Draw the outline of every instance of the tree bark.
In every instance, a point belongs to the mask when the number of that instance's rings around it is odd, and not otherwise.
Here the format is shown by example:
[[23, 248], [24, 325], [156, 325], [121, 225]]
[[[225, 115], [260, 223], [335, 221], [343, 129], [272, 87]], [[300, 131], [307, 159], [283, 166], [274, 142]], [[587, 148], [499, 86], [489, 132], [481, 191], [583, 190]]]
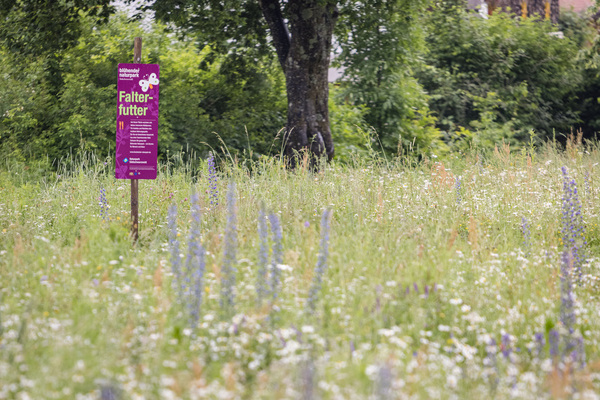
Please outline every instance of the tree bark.
[[277, 53], [280, 64], [285, 72], [286, 60], [289, 53], [290, 43], [290, 39], [289, 32], [284, 20], [280, 7], [279, 0], [261, 0], [260, 3], [263, 14], [266, 20], [273, 39], [273, 43]]
[[298, 164], [298, 157], [308, 152], [311, 160], [311, 165], [315, 166], [317, 160], [326, 155], [329, 161], [334, 157], [334, 146], [330, 128], [328, 108], [328, 74], [333, 30], [337, 17], [337, 10], [333, 2], [320, 0], [289, 0], [287, 5], [289, 26], [289, 35], [284, 28], [283, 15], [278, 0], [261, 0], [261, 6], [269, 27], [280, 62], [285, 73], [288, 102], [288, 113], [286, 131], [284, 138], [284, 154], [292, 167]]
[[559, 0], [550, 0], [551, 19], [552, 23], [558, 23], [558, 21], [560, 14], [560, 7]]
[[546, 4], [547, 0], [529, 0], [528, 5], [528, 13], [530, 17], [535, 17], [543, 19], [545, 19], [546, 11]]
[[503, 7], [507, 12], [510, 8], [510, 12], [518, 16], [521, 16], [522, 12], [521, 5], [522, 0], [504, 0], [502, 1], [501, 2]]

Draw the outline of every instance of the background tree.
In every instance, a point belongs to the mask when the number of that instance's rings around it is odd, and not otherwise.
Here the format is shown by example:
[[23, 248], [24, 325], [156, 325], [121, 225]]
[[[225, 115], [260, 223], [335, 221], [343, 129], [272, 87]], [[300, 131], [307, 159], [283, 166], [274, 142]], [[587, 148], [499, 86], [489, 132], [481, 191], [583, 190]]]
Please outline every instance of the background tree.
[[20, 157], [42, 157], [52, 152], [57, 138], [52, 134], [56, 119], [56, 99], [64, 85], [64, 71], [61, 66], [65, 53], [77, 43], [82, 31], [81, 15], [95, 15], [100, 23], [105, 22], [113, 9], [108, 0], [0, 0], [0, 65], [3, 75], [3, 84], [0, 90], [0, 151]]
[[[295, 153], [307, 150], [315, 157], [326, 155], [330, 160], [334, 155], [334, 147], [329, 118], [328, 101], [329, 93], [327, 76], [334, 34], [340, 35], [340, 43], [351, 46], [367, 37], [375, 40], [384, 32], [398, 32], [396, 28], [390, 29], [391, 25], [406, 22], [407, 18], [396, 20], [402, 7], [415, 8], [414, 2], [399, 0], [380, 0], [376, 4], [347, 0], [340, 1], [328, 0], [261, 0], [257, 2], [248, 0], [177, 0], [158, 0], [145, 8], [154, 9], [158, 18], [174, 23], [181, 29], [180, 33], [198, 35], [202, 44], [215, 43], [230, 52], [236, 53], [242, 48], [255, 54], [269, 52], [269, 43], [275, 50], [281, 67], [285, 74], [288, 103], [287, 122], [285, 138], [285, 155], [292, 158]], [[358, 32], [348, 28], [352, 23], [361, 26], [359, 17], [368, 13], [367, 8], [378, 17], [377, 29]], [[341, 29], [336, 29], [336, 22], [340, 15], [344, 15], [345, 23]], [[395, 47], [387, 49], [393, 55], [403, 50]], [[418, 2], [421, 9], [427, 2]], [[344, 54], [353, 54], [349, 49]], [[384, 76], [380, 74], [380, 83]], [[354, 45], [353, 50], [360, 50]], [[351, 39], [348, 34], [354, 35]]]
[[578, 92], [582, 86], [582, 63], [578, 61], [579, 45], [568, 37], [560, 39], [548, 34], [558, 29], [551, 22], [534, 19], [516, 19], [508, 13], [495, 13], [485, 20], [465, 11], [463, 7], [446, 3], [434, 7], [427, 16], [429, 18], [426, 50], [422, 56], [426, 59], [417, 72], [417, 78], [430, 95], [429, 106], [438, 118], [437, 126], [443, 131], [448, 143], [453, 144], [467, 138], [482, 148], [488, 148], [503, 140], [516, 145], [529, 140], [533, 131], [539, 138], [548, 139], [568, 133], [580, 120]]
[[[344, 68], [345, 76], [341, 94], [352, 103], [366, 106], [365, 121], [371, 128], [371, 135], [376, 137], [376, 145], [387, 154], [395, 154], [403, 149], [414, 149], [418, 153], [443, 153], [445, 149], [440, 132], [435, 126], [435, 117], [431, 115], [428, 103], [430, 99], [414, 75], [414, 71], [423, 61], [421, 54], [425, 47], [424, 37], [425, 29], [422, 23], [429, 12], [426, 2], [417, 2], [410, 0], [374, 0], [367, 2], [356, 2], [350, 7], [342, 8], [336, 32], [336, 41], [341, 52], [335, 62]], [[465, 5], [464, 0], [459, 0], [461, 7]]]
[[22, 56], [46, 56], [46, 69], [50, 72], [51, 84], [59, 87], [62, 83], [62, 78], [58, 66], [62, 52], [75, 44], [81, 33], [81, 26], [80, 13], [101, 17], [105, 22], [113, 10], [110, 4], [110, 0], [0, 0], [0, 36], [1, 44], [12, 53]]
[[[448, 0], [426, 3], [407, 0], [340, 1], [315, 3], [315, 8], [329, 6], [336, 20], [322, 23], [333, 30], [330, 43], [321, 42], [320, 74], [311, 69], [311, 48], [302, 48], [301, 33], [311, 27], [298, 28], [295, 56], [291, 56], [294, 31], [289, 16], [292, 2], [246, 0], [157, 2], [153, 6], [170, 27], [156, 20], [142, 26], [121, 13], [110, 16], [107, 24], [99, 1], [96, 8], [81, 9], [72, 2], [21, 1], [16, 4], [3, 2], [0, 23], [0, 159], [50, 160], [85, 151], [110, 155], [114, 136], [116, 64], [130, 60], [133, 36], [144, 36], [144, 62], [161, 64], [162, 89], [159, 128], [159, 158], [183, 150], [183, 157], [205, 156], [210, 149], [227, 148], [232, 153], [246, 153], [239, 158], [294, 152], [293, 141], [284, 149], [278, 132], [294, 118], [306, 124], [305, 150], [328, 155], [323, 132], [335, 139], [337, 158], [348, 161], [353, 155], [415, 151], [413, 155], [444, 155], [448, 147], [461, 150], [474, 144], [485, 149], [502, 140], [518, 145], [530, 139], [532, 130], [540, 138], [554, 138], [580, 128], [588, 138], [598, 130], [599, 44], [597, 32], [586, 20], [565, 11], [558, 26], [531, 18], [524, 20], [499, 11], [486, 20], [465, 9], [465, 0]], [[343, 80], [325, 84], [323, 72], [332, 53], [334, 65], [345, 71]], [[294, 11], [304, 18], [297, 26], [310, 22], [313, 8]], [[34, 26], [49, 15], [55, 25], [36, 31]], [[564, 41], [548, 34], [557, 29], [566, 33]], [[52, 6], [64, 7], [65, 21], [52, 10]], [[285, 111], [300, 105], [296, 117]], [[268, 34], [280, 28], [281, 36]], [[307, 97], [312, 93], [319, 102]]]
[[[156, 17], [179, 25], [183, 34], [197, 34], [201, 44], [215, 44], [217, 49], [228, 52], [234, 58], [242, 52], [244, 56], [256, 58], [272, 50], [266, 46], [271, 43], [276, 52], [281, 67], [285, 73], [288, 102], [287, 126], [284, 139], [286, 156], [293, 158], [295, 153], [308, 150], [316, 157], [327, 156], [330, 160], [335, 155], [329, 122], [327, 73], [329, 65], [332, 35], [338, 11], [335, 2], [324, 0], [291, 0], [282, 5], [278, 0], [242, 1], [188, 0], [159, 0], [147, 7], [156, 11]], [[266, 35], [270, 30], [271, 36]]]

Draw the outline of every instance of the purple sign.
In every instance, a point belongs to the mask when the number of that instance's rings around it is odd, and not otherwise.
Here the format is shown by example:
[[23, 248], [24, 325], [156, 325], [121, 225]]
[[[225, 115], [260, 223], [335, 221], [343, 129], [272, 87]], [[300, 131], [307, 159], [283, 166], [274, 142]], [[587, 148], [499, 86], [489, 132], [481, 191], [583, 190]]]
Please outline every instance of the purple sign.
[[159, 89], [159, 64], [118, 64], [117, 98], [118, 99], [117, 114], [116, 143], [116, 162], [115, 175], [117, 179], [156, 179], [157, 173], [157, 156]]

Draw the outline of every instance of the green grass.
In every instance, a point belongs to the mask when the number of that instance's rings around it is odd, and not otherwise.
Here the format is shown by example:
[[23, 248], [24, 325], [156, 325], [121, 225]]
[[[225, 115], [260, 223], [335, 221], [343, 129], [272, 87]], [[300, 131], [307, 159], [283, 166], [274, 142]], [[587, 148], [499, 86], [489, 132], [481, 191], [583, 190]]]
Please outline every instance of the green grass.
[[[458, 155], [438, 163], [429, 159], [416, 164], [401, 160], [385, 162], [358, 160], [352, 165], [328, 165], [322, 172], [288, 171], [272, 158], [253, 163], [222, 162], [219, 177], [219, 207], [209, 206], [207, 166], [204, 161], [185, 164], [176, 158], [163, 165], [156, 181], [140, 181], [140, 242], [133, 247], [129, 235], [129, 181], [115, 181], [111, 161], [88, 156], [61, 164], [55, 173], [8, 162], [0, 167], [0, 399], [98, 399], [101, 385], [118, 386], [123, 399], [290, 398], [335, 398], [568, 398], [574, 390], [581, 396], [600, 390], [599, 218], [598, 147], [572, 147], [565, 154], [547, 146], [532, 157], [502, 151], [484, 156]], [[581, 285], [574, 285], [577, 315], [575, 336], [583, 338], [587, 360], [584, 367], [549, 357], [548, 332], [555, 328], [565, 337], [560, 321], [560, 286], [562, 166], [566, 166], [578, 185], [586, 229], [588, 260]], [[167, 224], [167, 208], [176, 203], [182, 254], [186, 253], [192, 189], [199, 193], [202, 212], [202, 242], [207, 251], [204, 298], [197, 332], [188, 330], [188, 319], [173, 290]], [[257, 307], [258, 211], [262, 205], [279, 216], [283, 227], [284, 265], [280, 295], [275, 304]], [[225, 192], [229, 181], [236, 182], [238, 250], [235, 314], [226, 314], [219, 306], [220, 274], [226, 218]], [[305, 305], [319, 251], [321, 214], [326, 207], [333, 210], [328, 265], [314, 315], [306, 312]], [[102, 221], [99, 204], [100, 188], [106, 188], [110, 221]], [[525, 250], [520, 225], [524, 216], [531, 226], [531, 247]], [[508, 359], [491, 340], [501, 343], [503, 335], [510, 334]], [[543, 354], [538, 358], [534, 334], [545, 334]], [[456, 177], [461, 176], [461, 202], [457, 204]]]

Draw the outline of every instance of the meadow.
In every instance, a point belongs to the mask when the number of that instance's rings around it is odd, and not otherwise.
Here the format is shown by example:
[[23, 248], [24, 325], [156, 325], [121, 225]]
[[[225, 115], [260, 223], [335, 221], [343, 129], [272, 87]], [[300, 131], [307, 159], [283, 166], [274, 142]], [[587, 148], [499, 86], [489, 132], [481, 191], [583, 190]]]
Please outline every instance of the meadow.
[[302, 167], [292, 172], [270, 157], [247, 163], [227, 158], [186, 162], [175, 156], [161, 166], [157, 180], [140, 182], [140, 240], [134, 245], [129, 234], [129, 181], [114, 179], [114, 161], [90, 155], [62, 162], [53, 173], [9, 161], [0, 166], [0, 399], [484, 399], [598, 399], [600, 391], [600, 227], [599, 146], [571, 143], [564, 150], [553, 144], [515, 152], [505, 145], [486, 153], [472, 152], [440, 159], [362, 159], [346, 164], [328, 164], [317, 174]]

